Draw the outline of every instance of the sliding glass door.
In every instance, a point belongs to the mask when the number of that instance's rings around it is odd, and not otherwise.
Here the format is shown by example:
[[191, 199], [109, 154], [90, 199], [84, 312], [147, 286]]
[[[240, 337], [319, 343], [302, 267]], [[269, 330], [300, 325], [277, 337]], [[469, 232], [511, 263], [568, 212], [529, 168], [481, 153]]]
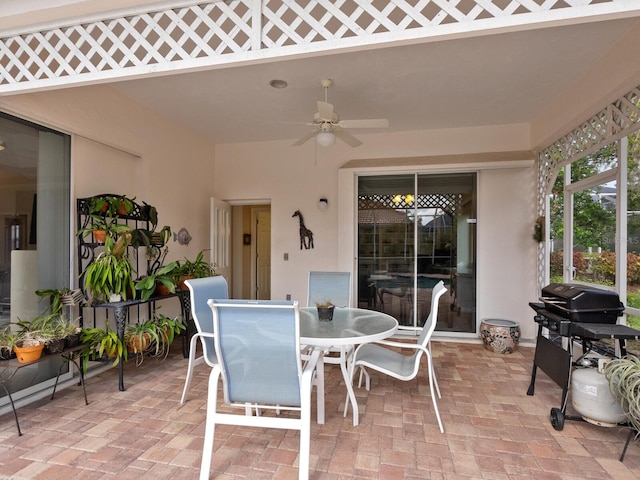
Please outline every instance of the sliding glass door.
[[[0, 141], [3, 147], [0, 152], [0, 224], [5, 227], [0, 239], [0, 328], [18, 329], [16, 322], [33, 320], [48, 305], [34, 293], [39, 289], [59, 289], [72, 286], [70, 265], [70, 136], [11, 116], [0, 112]], [[53, 384], [63, 360], [53, 355], [49, 360], [25, 367], [5, 383], [15, 400], [31, 395]], [[0, 413], [9, 411], [10, 407], [6, 392], [0, 391]]]
[[472, 173], [431, 175], [417, 174], [362, 176], [358, 177], [358, 302], [360, 306], [386, 312], [397, 318], [401, 325], [409, 327], [421, 327], [429, 313], [432, 288], [441, 279], [450, 291], [441, 301], [438, 330], [475, 333], [475, 247], [476, 175]]

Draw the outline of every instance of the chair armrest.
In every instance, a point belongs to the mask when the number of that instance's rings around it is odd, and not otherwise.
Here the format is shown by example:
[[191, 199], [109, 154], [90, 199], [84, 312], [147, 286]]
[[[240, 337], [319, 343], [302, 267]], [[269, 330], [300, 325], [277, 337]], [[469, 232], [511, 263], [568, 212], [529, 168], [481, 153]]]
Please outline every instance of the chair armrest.
[[192, 338], [196, 338], [200, 337], [205, 338], [215, 338], [215, 336], [213, 333], [205, 332], [196, 332], [192, 337]]
[[359, 349], [367, 345], [382, 345], [401, 348], [416, 350], [420, 350], [429, 355], [428, 349], [419, 344], [413, 343], [407, 343], [383, 340], [377, 341], [359, 345], [354, 353], [354, 361], [357, 360], [357, 356]]
[[305, 363], [302, 374], [303, 381], [305, 381], [305, 378], [309, 376], [312, 378], [314, 371], [319, 361], [322, 362], [321, 358], [321, 351], [315, 348], [307, 358], [305, 358]]

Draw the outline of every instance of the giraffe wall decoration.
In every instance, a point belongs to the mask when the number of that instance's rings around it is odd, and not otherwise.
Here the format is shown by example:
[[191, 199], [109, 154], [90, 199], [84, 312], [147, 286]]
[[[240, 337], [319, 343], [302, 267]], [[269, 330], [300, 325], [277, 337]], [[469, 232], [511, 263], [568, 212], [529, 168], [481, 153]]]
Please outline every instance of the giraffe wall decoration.
[[300, 211], [296, 210], [292, 216], [293, 217], [299, 217], [299, 225], [300, 245], [300, 249], [303, 249], [303, 246], [306, 249], [314, 248], [313, 239], [313, 232], [306, 227], [304, 223], [303, 217]]

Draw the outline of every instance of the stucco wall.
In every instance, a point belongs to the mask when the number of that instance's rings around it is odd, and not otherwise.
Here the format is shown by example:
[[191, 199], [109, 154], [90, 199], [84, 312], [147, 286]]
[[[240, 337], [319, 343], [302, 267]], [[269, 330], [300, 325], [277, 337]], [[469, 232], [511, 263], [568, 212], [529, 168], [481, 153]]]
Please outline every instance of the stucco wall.
[[0, 110], [73, 135], [72, 146], [72, 198], [108, 192], [136, 196], [138, 201], [144, 201], [158, 207], [160, 225], [170, 225], [175, 233], [183, 226], [188, 229], [194, 240], [186, 247], [170, 241], [168, 260], [195, 256], [200, 250], [209, 248], [209, 199], [214, 193], [212, 182], [214, 171], [214, 145], [203, 138], [166, 119], [153, 114], [107, 86], [94, 86], [22, 95], [0, 97]]
[[[290, 142], [271, 142], [217, 146], [215, 188], [217, 197], [226, 200], [270, 199], [272, 211], [272, 299], [284, 299], [288, 293], [302, 303], [306, 302], [307, 276], [309, 270], [353, 269], [355, 201], [354, 174], [358, 171], [394, 172], [407, 171], [407, 167], [394, 166], [394, 159], [431, 155], [448, 155], [525, 150], [529, 147], [528, 130], [522, 126], [502, 126], [498, 127], [372, 135], [359, 135], [365, 144], [355, 150], [338, 142], [329, 149], [315, 148], [312, 142], [301, 147], [291, 147]], [[479, 277], [478, 295], [487, 296], [487, 301], [479, 301], [478, 319], [492, 317], [517, 319], [523, 323], [524, 335], [532, 339], [535, 333], [529, 326], [532, 316], [527, 303], [535, 299], [535, 243], [531, 238], [535, 208], [535, 169], [531, 161], [526, 168], [501, 168], [497, 166], [479, 176], [479, 195], [488, 197], [479, 199], [478, 226], [478, 268], [488, 270]], [[292, 215], [296, 209], [302, 211], [306, 227], [313, 231], [315, 249], [300, 249], [298, 222]], [[455, 170], [478, 171], [478, 165], [470, 163], [463, 165], [446, 165], [410, 166], [412, 171], [419, 170], [436, 173]], [[387, 167], [340, 169], [343, 165], [354, 159], [379, 159]], [[329, 208], [323, 212], [317, 208], [317, 201], [324, 196], [329, 200]], [[492, 300], [500, 289], [500, 304]], [[284, 260], [284, 253], [289, 253], [289, 261]]]
[[[169, 224], [175, 231], [185, 226], [194, 238], [188, 247], [170, 242], [170, 260], [192, 255], [209, 246], [209, 199], [212, 195], [225, 200], [270, 200], [272, 212], [272, 299], [285, 298], [286, 294], [302, 301], [306, 298], [307, 271], [351, 268], [353, 264], [353, 226], [345, 212], [354, 213], [353, 184], [348, 188], [338, 181], [340, 167], [355, 159], [384, 159], [381, 171], [394, 171], [394, 159], [432, 155], [446, 155], [525, 150], [529, 148], [529, 131], [527, 125], [518, 125], [392, 134], [357, 135], [366, 143], [355, 150], [339, 142], [329, 149], [317, 148], [310, 142], [300, 147], [291, 147], [293, 140], [216, 146], [166, 119], [154, 115], [104, 85], [0, 98], [0, 110], [85, 138], [75, 138], [72, 151], [74, 196], [103, 192], [126, 193], [155, 205], [159, 211], [161, 224]], [[525, 303], [535, 298], [534, 244], [529, 242], [533, 216], [534, 168], [529, 168], [516, 174], [492, 172], [479, 177], [479, 208], [488, 208], [489, 222], [495, 222], [490, 237], [479, 236], [479, 263], [501, 252], [503, 271], [493, 269], [479, 277], [479, 294], [502, 288], [503, 300], [499, 309], [496, 303], [479, 301], [478, 319], [489, 315], [511, 318], [531, 318]], [[315, 249], [300, 249], [297, 219], [291, 216], [296, 209], [303, 213], [306, 225], [314, 234]], [[329, 208], [323, 212], [316, 207], [320, 197], [328, 198]], [[492, 235], [511, 247], [496, 250]], [[428, 171], [445, 172], [449, 167], [431, 165]], [[475, 172], [474, 164], [460, 167]], [[289, 261], [284, 261], [284, 253], [289, 253]], [[501, 208], [505, 215], [497, 215]]]
[[478, 220], [477, 229], [478, 255], [477, 278], [477, 303], [478, 321], [487, 318], [509, 319], [520, 322], [522, 339], [533, 340], [537, 332], [537, 325], [533, 320], [533, 310], [528, 306], [528, 302], [537, 300], [538, 294], [536, 282], [536, 251], [537, 243], [532, 238], [535, 216], [536, 194], [534, 169], [500, 169], [480, 171], [478, 179]]

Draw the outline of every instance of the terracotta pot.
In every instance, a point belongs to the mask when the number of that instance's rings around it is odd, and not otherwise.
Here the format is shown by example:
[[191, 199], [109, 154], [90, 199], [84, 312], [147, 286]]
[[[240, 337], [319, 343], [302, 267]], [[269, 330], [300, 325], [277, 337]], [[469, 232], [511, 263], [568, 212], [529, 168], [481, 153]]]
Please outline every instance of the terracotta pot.
[[171, 292], [167, 286], [161, 283], [157, 283], [155, 289], [154, 294], [160, 296], [166, 296], [171, 294]]
[[127, 344], [127, 351], [130, 353], [141, 353], [147, 350], [151, 342], [151, 338], [149, 334], [145, 333], [133, 335], [128, 339]]
[[197, 278], [194, 276], [186, 276], [182, 275], [180, 279], [180, 283], [179, 286], [180, 290], [185, 291], [189, 290], [188, 289], [188, 288], [184, 282], [186, 280]]
[[23, 363], [30, 363], [36, 361], [41, 357], [45, 344], [40, 344], [32, 347], [22, 347], [17, 345], [13, 347], [16, 354], [18, 362]]
[[93, 232], [93, 236], [96, 243], [104, 244], [106, 241], [106, 231], [104, 230], [94, 230]]

